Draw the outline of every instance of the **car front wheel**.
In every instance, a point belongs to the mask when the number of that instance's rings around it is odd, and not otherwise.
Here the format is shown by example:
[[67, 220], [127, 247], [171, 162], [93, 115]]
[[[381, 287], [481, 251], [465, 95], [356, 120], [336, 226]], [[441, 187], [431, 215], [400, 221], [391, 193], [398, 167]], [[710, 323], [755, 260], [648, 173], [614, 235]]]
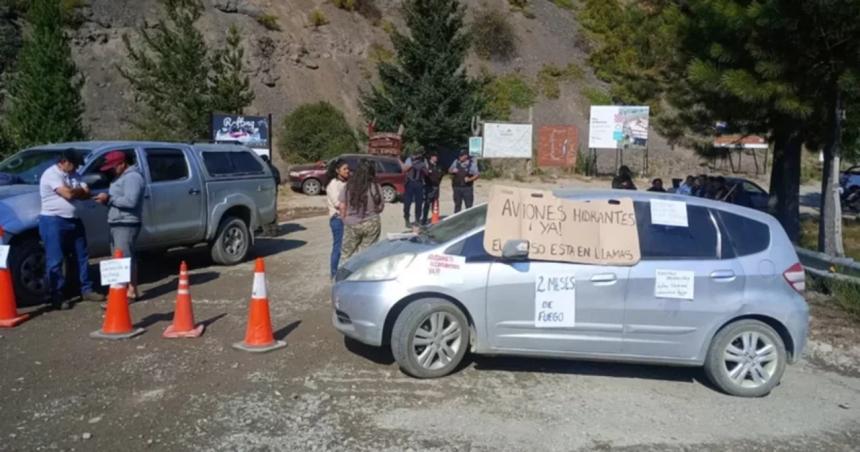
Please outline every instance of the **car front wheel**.
[[234, 265], [244, 260], [250, 248], [251, 240], [251, 236], [248, 227], [242, 219], [228, 216], [222, 219], [214, 241], [211, 246], [211, 256], [214, 262], [220, 265]]
[[746, 397], [759, 397], [767, 395], [780, 381], [786, 365], [787, 355], [783, 340], [769, 325], [756, 320], [742, 320], [724, 327], [714, 338], [710, 347], [705, 365], [705, 372], [711, 382], [721, 390], [731, 395]]
[[456, 306], [445, 300], [428, 299], [415, 301], [409, 305], [399, 314], [392, 329], [391, 344], [392, 353], [404, 373], [419, 378], [436, 378], [444, 376], [454, 371], [463, 359], [469, 345], [469, 326], [465, 316]]
[[306, 179], [302, 184], [302, 190], [304, 194], [311, 196], [315, 196], [321, 194], [321, 184], [319, 180], [315, 179]]
[[394, 187], [389, 185], [382, 186], [382, 194], [383, 198], [386, 203], [392, 203], [396, 202], [398, 195], [397, 191]]

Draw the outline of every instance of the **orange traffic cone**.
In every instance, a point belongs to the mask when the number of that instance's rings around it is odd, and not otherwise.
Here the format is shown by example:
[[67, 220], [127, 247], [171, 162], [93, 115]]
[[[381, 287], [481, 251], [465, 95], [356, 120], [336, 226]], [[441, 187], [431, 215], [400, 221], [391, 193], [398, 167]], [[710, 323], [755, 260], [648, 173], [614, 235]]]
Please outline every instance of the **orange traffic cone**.
[[255, 271], [246, 333], [244, 341], [233, 344], [234, 348], [250, 352], [266, 352], [287, 346], [285, 342], [275, 340], [272, 329], [268, 300], [266, 290], [266, 284], [264, 262], [262, 258], [256, 258]]
[[[114, 340], [127, 339], [142, 334], [145, 330], [142, 328], [134, 328], [132, 324], [128, 303], [127, 288], [126, 284], [120, 283], [111, 285], [108, 298], [102, 329], [91, 333], [90, 337], [98, 339], [109, 339]], [[118, 259], [123, 257], [121, 250], [116, 250], [114, 257]]]
[[164, 338], [195, 338], [201, 336], [204, 330], [204, 324], [195, 325], [192, 307], [192, 302], [189, 290], [189, 283], [186, 262], [182, 261], [180, 267], [179, 279], [173, 324], [167, 327], [163, 334]]
[[[18, 314], [11, 273], [5, 264], [0, 270], [0, 327], [9, 328], [14, 327], [25, 321], [29, 318], [29, 314]], [[0, 226], [0, 242], [5, 232]]]
[[433, 201], [432, 211], [431, 224], [435, 224], [439, 223], [440, 219], [439, 205], [439, 201], [438, 198]]

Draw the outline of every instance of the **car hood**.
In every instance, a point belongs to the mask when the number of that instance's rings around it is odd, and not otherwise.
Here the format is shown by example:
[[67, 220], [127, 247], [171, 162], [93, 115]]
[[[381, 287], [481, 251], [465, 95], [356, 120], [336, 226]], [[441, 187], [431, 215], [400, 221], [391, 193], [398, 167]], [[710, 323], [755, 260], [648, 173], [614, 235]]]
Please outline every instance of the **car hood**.
[[423, 243], [407, 239], [390, 240], [384, 239], [349, 259], [343, 266], [352, 273], [368, 264], [389, 256], [406, 253], [412, 253], [416, 254], [428, 251], [440, 246], [439, 244], [427, 243]]
[[299, 165], [294, 165], [290, 167], [290, 172], [300, 172], [317, 171], [321, 171], [325, 169], [317, 164], [301, 164]]
[[0, 187], [0, 225], [8, 232], [12, 234], [16, 234], [21, 232], [29, 226], [32, 226], [33, 221], [38, 217], [41, 207], [41, 203], [38, 192], [38, 186], [34, 185], [11, 185]]

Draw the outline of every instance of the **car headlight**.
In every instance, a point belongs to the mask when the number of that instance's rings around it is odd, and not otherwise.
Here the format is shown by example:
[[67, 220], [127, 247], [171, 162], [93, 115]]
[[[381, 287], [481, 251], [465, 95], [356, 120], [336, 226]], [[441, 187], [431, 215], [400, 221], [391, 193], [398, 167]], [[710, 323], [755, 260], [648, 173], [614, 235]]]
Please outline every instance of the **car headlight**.
[[379, 281], [395, 279], [402, 270], [409, 266], [415, 257], [413, 253], [404, 253], [386, 257], [368, 264], [351, 274], [347, 279], [349, 281]]
[[289, 175], [289, 177], [293, 177], [296, 178], [300, 177], [300, 173], [296, 172], [290, 172]]

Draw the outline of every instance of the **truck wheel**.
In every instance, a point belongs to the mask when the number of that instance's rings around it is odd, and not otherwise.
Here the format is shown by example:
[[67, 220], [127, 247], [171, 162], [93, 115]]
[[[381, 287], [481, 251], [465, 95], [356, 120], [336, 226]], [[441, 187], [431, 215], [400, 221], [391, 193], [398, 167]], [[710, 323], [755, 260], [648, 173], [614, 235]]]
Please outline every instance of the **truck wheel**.
[[47, 295], [47, 282], [45, 276], [45, 253], [39, 238], [31, 237], [13, 245], [8, 258], [9, 268], [13, 278], [14, 289], [18, 304], [22, 306], [37, 304], [43, 301]]
[[390, 341], [392, 353], [404, 373], [419, 378], [438, 378], [451, 373], [461, 362], [469, 345], [469, 324], [460, 309], [448, 301], [436, 299], [417, 300], [407, 306], [398, 316], [393, 327]]
[[214, 262], [220, 265], [233, 265], [242, 262], [246, 257], [250, 248], [251, 238], [248, 227], [242, 219], [236, 217], [228, 216], [222, 219], [220, 224], [214, 241], [211, 246], [211, 256]]
[[306, 179], [302, 184], [302, 190], [304, 194], [311, 196], [315, 196], [321, 194], [321, 184], [319, 180], [315, 179]]
[[767, 395], [779, 382], [785, 369], [787, 353], [781, 337], [768, 324], [755, 320], [740, 320], [725, 327], [713, 338], [705, 363], [705, 372], [710, 381], [721, 390], [731, 395], [745, 397], [759, 397]]
[[388, 185], [384, 185], [382, 188], [382, 195], [384, 202], [388, 203], [392, 203], [396, 202], [398, 195], [396, 189], [392, 186]]

